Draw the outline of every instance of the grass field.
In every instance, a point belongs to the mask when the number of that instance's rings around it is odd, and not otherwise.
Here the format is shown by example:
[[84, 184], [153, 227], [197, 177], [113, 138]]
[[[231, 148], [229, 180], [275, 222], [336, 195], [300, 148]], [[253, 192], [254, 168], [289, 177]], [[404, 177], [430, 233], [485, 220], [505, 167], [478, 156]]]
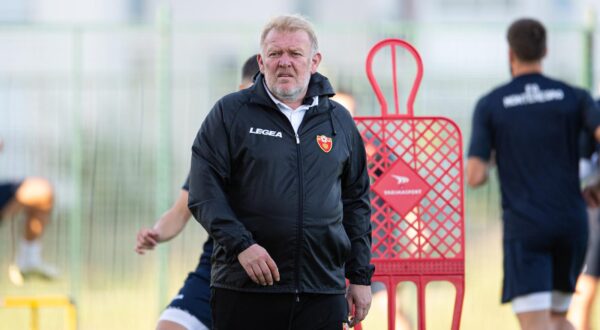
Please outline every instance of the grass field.
[[[470, 230], [472, 237], [468, 237], [467, 260], [466, 292], [462, 316], [461, 329], [518, 329], [516, 321], [509, 306], [499, 304], [501, 281], [500, 228], [499, 223]], [[141, 276], [123, 281], [112, 282], [105, 287], [87, 288], [82, 294], [82, 299], [78, 306], [81, 318], [79, 329], [152, 329], [159, 312], [156, 302], [156, 287], [150, 277]], [[434, 283], [428, 288], [427, 299], [427, 323], [429, 329], [449, 329], [452, 312], [454, 289], [447, 283]], [[6, 276], [2, 276], [0, 287], [1, 295], [36, 295], [61, 292], [57, 289], [67, 285], [65, 281], [49, 283], [38, 280], [33, 280], [18, 288], [7, 282]], [[7, 330], [28, 329], [29, 311], [23, 310], [0, 308], [0, 329]], [[416, 329], [416, 292], [411, 286], [403, 286], [399, 298], [401, 305], [414, 329]], [[41, 329], [62, 329], [66, 326], [64, 320], [64, 310], [53, 309], [42, 309], [40, 315]], [[363, 329], [385, 329], [387, 316], [385, 309], [374, 305], [368, 318], [364, 323]], [[169, 291], [174, 294], [185, 274], [172, 277]], [[595, 314], [595, 325], [600, 324], [600, 308], [596, 305]]]
[[[153, 329], [157, 317], [166, 301], [159, 301], [158, 278], [158, 259], [155, 254], [142, 257], [136, 256], [132, 249], [136, 223], [121, 227], [114, 238], [95, 239], [93, 243], [99, 245], [83, 268], [80, 296], [77, 303], [79, 315], [79, 330], [136, 329]], [[501, 276], [501, 223], [496, 215], [497, 210], [486, 195], [489, 191], [484, 190], [482, 194], [470, 196], [470, 205], [467, 209], [466, 292], [462, 316], [461, 329], [474, 330], [519, 329], [509, 305], [500, 305]], [[183, 234], [170, 245], [167, 275], [167, 298], [175, 294], [189, 270], [196, 264], [200, 244], [204, 239], [204, 234], [197, 224], [191, 223]], [[449, 329], [453, 306], [454, 290], [448, 283], [434, 283], [429, 286], [427, 294], [427, 329]], [[8, 281], [6, 269], [9, 257], [3, 256], [0, 277], [0, 297], [12, 295], [30, 295], [65, 294], [71, 291], [71, 284], [67, 276], [56, 282], [46, 282], [36, 279], [29, 281], [22, 287], [16, 287]], [[29, 329], [29, 310], [23, 310], [0, 308], [0, 330], [12, 330]], [[412, 285], [403, 285], [400, 291], [399, 301], [412, 328], [416, 330], [416, 293]], [[65, 329], [64, 311], [60, 309], [40, 309], [41, 330], [52, 330]], [[368, 318], [364, 323], [363, 330], [386, 329], [385, 301], [377, 301], [374, 305]], [[10, 250], [10, 226], [2, 225], [0, 229], [0, 245], [5, 252]], [[68, 249], [64, 244], [56, 247], [59, 264], [66, 268], [67, 259], [60, 251]], [[600, 303], [594, 310], [594, 326], [600, 326]], [[48, 237], [49, 242], [53, 243], [52, 237], [60, 233], [60, 229]], [[487, 221], [480, 221], [484, 217], [488, 217]]]

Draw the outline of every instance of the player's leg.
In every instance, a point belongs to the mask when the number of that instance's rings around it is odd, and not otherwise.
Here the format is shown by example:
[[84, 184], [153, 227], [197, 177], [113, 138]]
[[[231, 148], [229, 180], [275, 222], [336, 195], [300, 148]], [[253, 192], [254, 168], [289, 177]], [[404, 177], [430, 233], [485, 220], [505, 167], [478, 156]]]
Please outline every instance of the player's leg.
[[553, 279], [552, 306], [552, 317], [555, 329], [564, 330], [576, 329], [573, 325], [567, 318], [567, 312], [570, 306], [576, 286], [576, 280], [582, 269], [584, 262], [587, 248], [588, 228], [587, 221], [582, 225], [577, 227], [577, 223], [573, 223], [572, 230], [561, 234], [556, 241], [554, 248], [553, 273], [554, 277]]
[[518, 319], [521, 329], [526, 330], [533, 330], [552, 329], [553, 324], [550, 310], [551, 304], [551, 292], [539, 292], [515, 297], [512, 301], [512, 307]]
[[160, 320], [157, 325], [156, 330], [188, 330], [187, 328], [180, 324], [176, 322], [164, 320]]
[[522, 330], [552, 329], [551, 307], [552, 275], [552, 244], [550, 239], [542, 237], [524, 237], [522, 238], [505, 239], [503, 243], [504, 253], [504, 277], [502, 303], [511, 302], [513, 311], [516, 315]]
[[589, 212], [589, 230], [590, 228], [589, 243], [587, 249], [584, 272], [579, 277], [577, 281], [576, 292], [573, 297], [573, 301], [568, 314], [568, 319], [572, 322], [576, 329], [585, 330], [591, 329], [591, 320], [593, 305], [597, 291], [598, 282], [600, 279], [600, 213], [596, 211], [594, 212]]
[[559, 313], [552, 312], [551, 314], [552, 322], [554, 326], [554, 329], [559, 330], [574, 330], [576, 329], [572, 323], [567, 319], [567, 312]]
[[576, 329], [583, 330], [590, 330], [592, 326], [590, 322], [595, 298], [597, 292], [597, 288], [599, 277], [592, 276], [585, 273], [583, 273], [577, 280], [576, 292], [573, 298], [572, 306], [569, 311], [568, 318], [573, 324]]
[[15, 199], [25, 209], [27, 220], [25, 234], [25, 238], [30, 241], [39, 238], [43, 233], [44, 229], [50, 220], [50, 216], [54, 203], [54, 193], [51, 185], [46, 179], [40, 178], [26, 178], [21, 184], [16, 192]]
[[156, 329], [159, 330], [207, 330], [210, 329], [203, 324], [194, 316], [187, 311], [178, 309], [176, 308], [168, 307], [161, 315], [158, 323]]
[[15, 194], [11, 212], [23, 211], [26, 217], [26, 221], [23, 240], [21, 240], [17, 257], [17, 265], [23, 274], [28, 274], [35, 273], [48, 278], [54, 278], [58, 273], [54, 267], [44, 263], [41, 256], [41, 238], [50, 219], [50, 214], [53, 208], [54, 202], [54, 193], [51, 185], [46, 179], [40, 178], [26, 178], [19, 186]]
[[210, 299], [209, 274], [204, 274], [197, 269], [196, 272], [189, 274], [182, 288], [163, 312], [160, 317], [157, 326], [157, 330], [207, 330], [211, 327], [210, 310]]
[[572, 292], [568, 292], [552, 291], [552, 300], [551, 313], [552, 321], [554, 325], [554, 329], [561, 330], [575, 330], [575, 328], [571, 322], [567, 318], [567, 312], [571, 303], [572, 297], [573, 296]]

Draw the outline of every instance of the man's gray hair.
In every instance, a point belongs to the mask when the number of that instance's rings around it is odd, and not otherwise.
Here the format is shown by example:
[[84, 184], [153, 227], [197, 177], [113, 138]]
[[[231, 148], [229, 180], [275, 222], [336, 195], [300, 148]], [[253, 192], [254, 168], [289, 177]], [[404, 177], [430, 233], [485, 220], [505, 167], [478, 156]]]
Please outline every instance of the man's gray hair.
[[275, 30], [281, 32], [286, 32], [305, 31], [308, 35], [311, 42], [311, 49], [314, 56], [318, 51], [318, 41], [312, 24], [304, 17], [298, 14], [291, 15], [286, 15], [278, 16], [270, 20], [265, 26], [261, 34], [260, 45], [263, 48], [266, 37], [271, 30]]

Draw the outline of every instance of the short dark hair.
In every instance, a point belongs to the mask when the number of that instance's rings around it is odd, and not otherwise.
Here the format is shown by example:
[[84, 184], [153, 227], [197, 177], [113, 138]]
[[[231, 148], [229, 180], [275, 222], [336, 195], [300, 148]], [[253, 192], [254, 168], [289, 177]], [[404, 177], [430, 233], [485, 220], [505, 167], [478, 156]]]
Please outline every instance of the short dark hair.
[[259, 68], [257, 58], [257, 54], [254, 54], [246, 60], [242, 68], [242, 78], [241, 76], [242, 81], [246, 80], [248, 81], [252, 81], [254, 76], [259, 70]]
[[544, 57], [546, 50], [546, 31], [542, 23], [534, 19], [524, 18], [515, 21], [510, 26], [507, 33], [507, 39], [510, 47], [519, 60], [526, 62], [532, 62], [540, 60]]

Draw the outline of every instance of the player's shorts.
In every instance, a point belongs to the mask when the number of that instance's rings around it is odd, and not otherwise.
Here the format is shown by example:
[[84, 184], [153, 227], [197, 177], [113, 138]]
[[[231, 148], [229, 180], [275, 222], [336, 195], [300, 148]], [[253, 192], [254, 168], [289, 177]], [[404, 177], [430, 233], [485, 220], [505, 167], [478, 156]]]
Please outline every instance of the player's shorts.
[[16, 192], [20, 186], [21, 185], [21, 181], [15, 181], [11, 182], [0, 182], [0, 211], [7, 205], [10, 200], [14, 198]]
[[572, 298], [573, 294], [557, 291], [550, 292], [538, 292], [513, 298], [512, 303], [512, 308], [515, 314], [544, 310], [550, 310], [557, 313], [565, 313], [568, 311]]
[[592, 212], [590, 219], [590, 227], [589, 225], [590, 232], [586, 258], [585, 263], [584, 273], [593, 277], [600, 278], [600, 212]]
[[[581, 230], [566, 231], [552, 235], [539, 234], [526, 237], [505, 239], [503, 243], [504, 253], [504, 275], [502, 299], [503, 304], [516, 298], [536, 293], [551, 293], [556, 292], [569, 294], [574, 292], [577, 279], [582, 269], [587, 245], [587, 225]], [[573, 229], [579, 226], [574, 225]]]
[[187, 278], [183, 286], [178, 293], [160, 316], [159, 320], [165, 320], [177, 323], [189, 330], [207, 330], [211, 328], [210, 291], [210, 272], [202, 272], [198, 271], [189, 273]]

